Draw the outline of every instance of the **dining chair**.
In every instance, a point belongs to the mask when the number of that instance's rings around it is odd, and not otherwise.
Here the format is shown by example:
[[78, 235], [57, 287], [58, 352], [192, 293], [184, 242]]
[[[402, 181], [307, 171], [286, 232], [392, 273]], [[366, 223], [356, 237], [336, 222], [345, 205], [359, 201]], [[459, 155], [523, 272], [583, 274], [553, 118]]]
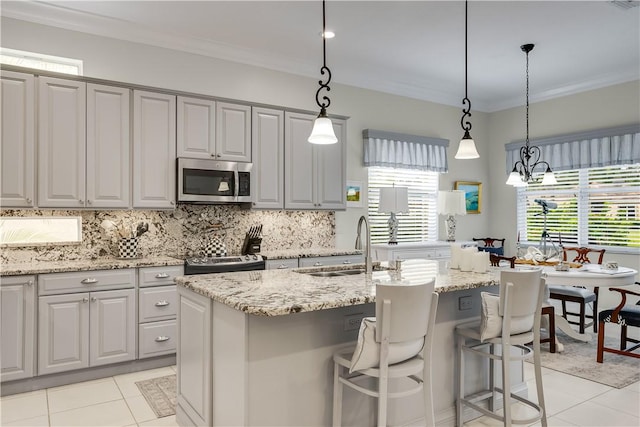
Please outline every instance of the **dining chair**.
[[[468, 407], [490, 417], [502, 422], [505, 427], [513, 424], [530, 424], [540, 420], [543, 427], [548, 426], [544, 400], [540, 355], [540, 343], [541, 309], [545, 293], [545, 281], [541, 277], [541, 269], [533, 270], [502, 270], [500, 276], [500, 287], [499, 296], [482, 291], [482, 312], [480, 321], [461, 324], [455, 327], [456, 347], [456, 391], [456, 426], [463, 426], [464, 407]], [[533, 357], [536, 389], [538, 403], [511, 392], [511, 362], [524, 360]], [[489, 359], [488, 380], [488, 389], [465, 395], [465, 354]], [[526, 419], [513, 419], [511, 409], [512, 399], [527, 405], [535, 411], [535, 415]], [[494, 365], [497, 361], [501, 361], [501, 387], [495, 385]], [[503, 411], [502, 415], [496, 411], [498, 394], [503, 395]], [[521, 351], [518, 355], [511, 349], [515, 348]], [[500, 346], [500, 351], [496, 353], [496, 346]], [[480, 405], [486, 400], [489, 405]], [[530, 341], [532, 346], [526, 346]]]
[[495, 266], [498, 267], [500, 266], [500, 262], [503, 261], [509, 262], [510, 268], [515, 268], [515, 264], [516, 258], [515, 256], [511, 257], [507, 257], [493, 254], [491, 252], [490, 257], [490, 262], [491, 266]]
[[[484, 246], [478, 246], [478, 251], [484, 251], [489, 252], [496, 255], [503, 256], [504, 254], [504, 245], [506, 239], [502, 238], [503, 239], [497, 238], [492, 238], [486, 237], [488, 238], [471, 238], [475, 242], [482, 242]], [[500, 246], [495, 246], [496, 242], [500, 242]]]
[[[593, 326], [593, 331], [597, 333], [598, 322], [597, 318], [598, 308], [598, 296], [599, 288], [594, 286], [593, 290], [577, 286], [549, 285], [551, 299], [561, 300], [562, 309], [562, 315], [570, 324], [579, 325], [579, 333], [583, 334], [585, 330], [588, 326]], [[568, 253], [573, 254], [575, 251], [575, 256], [571, 261], [583, 264], [592, 262], [589, 257], [590, 254], [597, 254], [597, 264], [602, 264], [605, 249], [594, 249], [586, 247], [563, 247], [563, 259], [566, 263], [569, 259]], [[579, 304], [579, 312], [568, 311], [567, 306], [567, 301]], [[592, 312], [590, 315], [586, 313], [586, 306], [592, 303]], [[579, 321], [570, 320], [568, 316], [577, 317]], [[587, 319], [591, 319], [591, 322], [587, 323]]]
[[[363, 318], [356, 346], [338, 350], [334, 356], [333, 426], [340, 426], [342, 422], [342, 401], [343, 385], [369, 396], [377, 398], [377, 426], [386, 426], [388, 399], [404, 397], [416, 393], [423, 392], [426, 426], [435, 426], [432, 392], [431, 360], [432, 344], [438, 299], [438, 294], [434, 292], [435, 279], [418, 285], [389, 285], [377, 284], [376, 289], [376, 318]], [[401, 391], [389, 391], [389, 380], [396, 381], [403, 386]], [[366, 378], [377, 378], [377, 386], [369, 384]], [[412, 388], [400, 380], [405, 378], [411, 380]]]
[[[618, 288], [609, 288], [610, 291], [620, 292], [621, 296], [621, 301], [615, 308], [602, 311], [599, 315], [599, 324], [597, 351], [597, 363], [603, 363], [604, 357], [604, 352], [612, 353], [636, 358], [640, 358], [640, 353], [633, 353], [640, 348], [640, 340], [629, 337], [627, 330], [629, 326], [633, 327], [640, 328], [640, 300], [634, 305], [626, 304], [627, 295], [631, 295], [640, 297], [640, 293], [626, 289]], [[605, 347], [604, 341], [605, 335], [605, 325], [608, 323], [614, 323], [620, 325], [620, 342], [619, 349], [609, 347]], [[627, 347], [628, 342], [633, 345]], [[640, 282], [635, 282], [636, 285], [640, 285]]]

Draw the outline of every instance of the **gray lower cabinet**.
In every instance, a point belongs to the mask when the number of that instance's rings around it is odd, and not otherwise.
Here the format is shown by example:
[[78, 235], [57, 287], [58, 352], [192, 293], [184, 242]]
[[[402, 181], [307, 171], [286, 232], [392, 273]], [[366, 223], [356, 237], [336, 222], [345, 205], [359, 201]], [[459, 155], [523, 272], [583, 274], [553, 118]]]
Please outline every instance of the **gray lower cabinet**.
[[36, 316], [35, 307], [36, 303], [35, 276], [20, 276], [18, 277], [3, 277], [0, 281], [0, 301], [1, 305], [0, 318], [1, 366], [0, 381], [9, 381], [27, 378], [34, 376], [35, 359], [35, 334]]
[[290, 258], [286, 259], [280, 259], [266, 260], [265, 267], [267, 270], [276, 269], [285, 269], [298, 268], [299, 264], [298, 258]]
[[139, 291], [138, 300], [138, 358], [140, 359], [175, 353], [177, 344], [176, 335], [177, 297], [177, 291], [174, 278], [183, 274], [183, 266], [166, 266], [162, 267], [150, 267], [140, 268], [138, 272]]
[[[38, 327], [38, 375], [48, 374], [133, 360], [136, 358], [136, 306], [135, 269], [43, 274], [39, 277]], [[60, 289], [65, 289], [66, 293], [60, 293]], [[118, 289], [126, 285], [127, 289]], [[107, 290], [114, 286], [116, 290]]]

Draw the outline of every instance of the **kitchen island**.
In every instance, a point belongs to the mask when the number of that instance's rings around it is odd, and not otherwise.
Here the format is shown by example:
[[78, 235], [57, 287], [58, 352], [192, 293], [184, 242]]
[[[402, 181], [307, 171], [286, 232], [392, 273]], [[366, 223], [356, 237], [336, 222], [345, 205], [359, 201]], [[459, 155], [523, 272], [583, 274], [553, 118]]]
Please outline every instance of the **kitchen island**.
[[[440, 297], [434, 338], [433, 361], [434, 406], [438, 423], [450, 423], [454, 415], [454, 347], [453, 330], [457, 324], [480, 315], [480, 290], [496, 291], [499, 269], [493, 269], [486, 273], [465, 273], [447, 269], [444, 261], [411, 260], [404, 263], [401, 275], [394, 271], [374, 271], [371, 275], [361, 274], [330, 277], [318, 277], [307, 274], [314, 269], [258, 271], [179, 277], [178, 338], [177, 420], [180, 425], [275, 425], [331, 425], [333, 354], [340, 346], [356, 341], [360, 318], [374, 315], [376, 283], [419, 282], [435, 277]], [[374, 424], [375, 400], [345, 391], [343, 422], [348, 425], [370, 425]], [[389, 422], [396, 426], [420, 421], [424, 414], [420, 395], [415, 395], [415, 399], [407, 398], [392, 402], [389, 408]], [[482, 379], [469, 377], [469, 387], [479, 386]], [[465, 372], [478, 372], [482, 366], [471, 366]]]

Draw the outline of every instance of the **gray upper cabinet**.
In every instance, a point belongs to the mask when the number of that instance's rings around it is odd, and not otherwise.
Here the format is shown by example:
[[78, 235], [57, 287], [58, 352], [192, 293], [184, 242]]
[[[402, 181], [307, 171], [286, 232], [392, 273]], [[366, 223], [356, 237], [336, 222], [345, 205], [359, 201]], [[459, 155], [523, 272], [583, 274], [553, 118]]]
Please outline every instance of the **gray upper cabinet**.
[[0, 318], [1, 364], [0, 380], [4, 382], [27, 378], [34, 376], [35, 356], [35, 331], [36, 317], [35, 280], [34, 276], [22, 276], [18, 277], [5, 277], [0, 280], [1, 305]]
[[135, 90], [134, 95], [133, 128], [133, 170], [135, 171], [133, 181], [133, 208], [149, 208], [170, 209], [175, 207], [176, 173], [176, 97], [172, 95]]
[[182, 157], [206, 159], [216, 158], [215, 130], [216, 108], [216, 101], [210, 100], [178, 96], [177, 99], [177, 156]]
[[222, 160], [244, 162], [251, 162], [251, 107], [246, 105], [235, 104], [223, 102], [216, 102], [216, 158]]
[[29, 74], [13, 72], [2, 70], [1, 75], [1, 126], [0, 166], [1, 170], [0, 183], [1, 187], [0, 204], [4, 207], [33, 207], [35, 198], [35, 105], [34, 76]]
[[38, 77], [38, 139], [38, 207], [85, 207], [85, 182], [86, 124], [85, 114], [86, 110], [86, 83], [82, 82], [46, 77]]
[[254, 107], [252, 113], [252, 150], [253, 166], [251, 174], [251, 183], [253, 207], [264, 209], [284, 209], [284, 203], [284, 111]]
[[339, 143], [330, 145], [315, 145], [306, 141], [313, 127], [314, 115], [285, 112], [285, 209], [326, 209], [337, 210], [346, 208], [346, 196], [345, 192], [346, 178], [346, 121], [337, 119], [332, 120]]
[[38, 76], [39, 94], [38, 203], [38, 207], [95, 208], [126, 208], [130, 206], [130, 112], [129, 89]]
[[87, 115], [86, 190], [86, 206], [97, 208], [128, 208], [131, 203], [130, 190], [131, 186], [130, 135], [130, 90], [126, 88], [87, 84]]

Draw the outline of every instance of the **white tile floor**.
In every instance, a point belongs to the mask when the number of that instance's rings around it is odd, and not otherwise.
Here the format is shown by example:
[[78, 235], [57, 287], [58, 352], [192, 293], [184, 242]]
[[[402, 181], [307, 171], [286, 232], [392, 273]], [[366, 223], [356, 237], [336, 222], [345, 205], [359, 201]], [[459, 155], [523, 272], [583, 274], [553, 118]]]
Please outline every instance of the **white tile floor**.
[[[157, 418], [135, 385], [135, 381], [173, 374], [176, 367], [166, 367], [27, 393], [4, 397], [0, 401], [0, 425], [5, 426], [155, 426], [177, 426], [175, 416]], [[622, 389], [617, 389], [586, 380], [543, 368], [543, 381], [547, 406], [549, 426], [621, 426], [640, 427], [640, 381]], [[502, 424], [486, 417], [482, 417], [465, 424], [470, 427], [498, 426]], [[532, 365], [525, 362], [525, 374], [531, 390], [535, 390]], [[515, 405], [514, 413], [521, 409]]]

